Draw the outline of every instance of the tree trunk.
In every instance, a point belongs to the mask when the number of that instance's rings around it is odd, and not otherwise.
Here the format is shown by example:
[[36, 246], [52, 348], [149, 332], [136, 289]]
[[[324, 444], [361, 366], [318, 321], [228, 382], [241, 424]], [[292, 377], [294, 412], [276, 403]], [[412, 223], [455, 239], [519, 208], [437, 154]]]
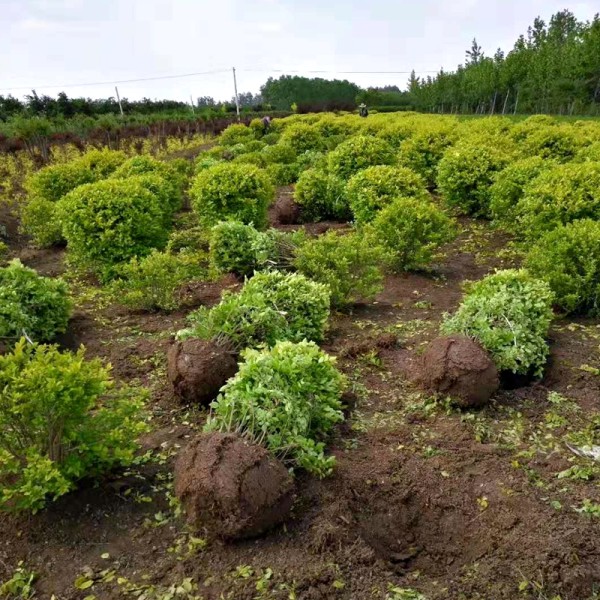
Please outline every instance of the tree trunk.
[[515, 104], [514, 108], [513, 115], [516, 115], [517, 113], [519, 97], [519, 90], [517, 89], [516, 99], [515, 100]]
[[504, 102], [502, 111], [502, 115], [504, 115], [506, 111], [508, 99], [509, 99], [510, 89], [508, 89], [507, 92]]
[[495, 110], [495, 106], [497, 97], [497, 89], [494, 93], [493, 101], [492, 102], [490, 111], [490, 115], [493, 115]]

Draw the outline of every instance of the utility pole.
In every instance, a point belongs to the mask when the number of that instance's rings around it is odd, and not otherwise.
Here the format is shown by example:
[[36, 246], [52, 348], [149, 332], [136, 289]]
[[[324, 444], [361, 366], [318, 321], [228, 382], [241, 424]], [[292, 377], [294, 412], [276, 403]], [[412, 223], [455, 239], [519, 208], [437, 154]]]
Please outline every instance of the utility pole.
[[233, 75], [234, 86], [235, 96], [236, 107], [237, 117], [238, 123], [240, 120], [240, 110], [238, 93], [237, 88], [236, 72], [235, 67], [232, 67]]
[[118, 102], [120, 110], [121, 117], [125, 116], [124, 115], [122, 106], [117, 86], [115, 86], [115, 89]]
[[195, 112], [193, 100], [192, 94], [190, 94], [190, 102], [193, 115]]

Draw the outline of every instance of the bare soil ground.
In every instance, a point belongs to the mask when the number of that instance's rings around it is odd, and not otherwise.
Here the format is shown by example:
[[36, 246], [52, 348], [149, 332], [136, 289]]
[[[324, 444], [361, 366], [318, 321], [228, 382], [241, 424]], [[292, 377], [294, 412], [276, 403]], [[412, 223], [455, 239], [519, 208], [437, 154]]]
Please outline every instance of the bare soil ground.
[[[464, 231], [429, 272], [388, 277], [377, 300], [333, 317], [324, 349], [337, 356], [352, 385], [346, 421], [334, 434], [329, 447], [338, 460], [334, 475], [322, 481], [300, 474], [297, 479], [292, 517], [285, 525], [258, 539], [225, 545], [191, 533], [170, 501], [173, 458], [202, 425], [206, 414], [177, 404], [166, 379], [166, 352], [171, 334], [184, 325], [187, 310], [168, 314], [135, 314], [83, 294], [63, 344], [72, 348], [84, 343], [90, 356], [100, 356], [112, 363], [116, 379], [146, 385], [151, 391], [150, 412], [155, 430], [146, 438], [139, 464], [100, 483], [89, 483], [33, 516], [0, 516], [0, 581], [10, 577], [19, 561], [37, 573], [37, 598], [48, 599], [170, 598], [166, 591], [192, 577], [198, 587], [194, 594], [206, 600], [299, 599], [305, 600], [409, 598], [391, 587], [418, 589], [427, 599], [512, 600], [519, 598], [585, 600], [600, 592], [600, 519], [577, 511], [586, 501], [600, 502], [599, 481], [556, 476], [572, 466], [590, 466], [573, 455], [564, 442], [599, 436], [600, 418], [600, 322], [588, 319], [557, 319], [551, 333], [552, 356], [542, 381], [507, 381], [489, 408], [464, 413], [423, 395], [412, 383], [415, 364], [427, 341], [435, 337], [442, 314], [459, 305], [462, 281], [479, 278], [494, 269], [518, 264], [518, 256], [506, 249], [507, 238], [481, 222], [463, 221]], [[32, 250], [11, 231], [12, 251], [27, 264], [54, 276], [62, 271], [63, 252]], [[221, 282], [200, 286], [194, 304], [214, 304], [223, 288], [237, 286], [237, 281], [225, 277]]]

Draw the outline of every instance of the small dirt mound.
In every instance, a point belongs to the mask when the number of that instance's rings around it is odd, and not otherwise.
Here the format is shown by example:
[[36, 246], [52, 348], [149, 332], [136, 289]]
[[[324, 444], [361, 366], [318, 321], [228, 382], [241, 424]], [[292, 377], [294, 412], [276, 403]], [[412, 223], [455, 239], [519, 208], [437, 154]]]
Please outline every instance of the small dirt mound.
[[228, 348], [218, 345], [211, 341], [196, 339], [187, 340], [174, 342], [167, 352], [167, 373], [174, 390], [175, 395], [185, 402], [208, 406], [211, 401], [215, 399], [224, 383], [237, 372], [237, 363], [235, 357]]
[[357, 341], [352, 341], [342, 348], [340, 355], [344, 357], [354, 358], [372, 352], [378, 353], [381, 349], [390, 349], [396, 347], [398, 343], [398, 339], [396, 335], [392, 333], [384, 333], [375, 338]]
[[180, 455], [175, 468], [175, 493], [182, 503], [189, 521], [194, 527], [207, 529], [210, 534], [227, 540], [254, 537], [283, 522], [289, 514], [293, 501], [293, 480], [285, 467], [264, 448], [249, 442], [234, 434], [216, 432], [198, 436]]
[[456, 335], [434, 339], [424, 353], [420, 367], [419, 381], [426, 389], [439, 393], [448, 395], [459, 405], [463, 407], [472, 407], [484, 405], [497, 390], [499, 386], [499, 379], [498, 372], [487, 352], [475, 341], [465, 336]]

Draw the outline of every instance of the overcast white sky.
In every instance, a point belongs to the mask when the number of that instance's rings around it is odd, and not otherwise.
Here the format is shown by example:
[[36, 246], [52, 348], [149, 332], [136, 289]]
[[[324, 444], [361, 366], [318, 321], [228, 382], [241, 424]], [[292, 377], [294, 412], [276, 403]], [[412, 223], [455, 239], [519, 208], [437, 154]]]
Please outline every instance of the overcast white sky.
[[176, 79], [118, 84], [121, 95], [133, 99], [144, 97], [189, 100], [190, 95], [230, 99], [233, 94], [231, 66], [238, 68], [238, 90], [256, 92], [269, 75], [279, 76], [276, 70], [302, 72], [321, 70], [333, 72], [319, 76], [347, 78], [363, 86], [393, 84], [405, 88], [407, 74], [342, 74], [341, 71], [409, 71], [414, 68], [418, 74], [457, 67], [475, 35], [486, 54], [493, 54], [498, 46], [508, 52], [519, 34], [524, 32], [538, 14], [546, 20], [555, 12], [568, 7], [579, 19], [588, 20], [600, 9], [599, 0], [571, 2], [568, 6], [561, 0], [289, 0], [0, 0], [0, 95], [9, 93], [21, 97], [34, 87], [39, 94], [55, 95], [63, 89], [70, 96], [106, 97], [114, 94], [114, 83], [82, 87], [73, 84], [102, 82], [220, 70], [227, 72]]

